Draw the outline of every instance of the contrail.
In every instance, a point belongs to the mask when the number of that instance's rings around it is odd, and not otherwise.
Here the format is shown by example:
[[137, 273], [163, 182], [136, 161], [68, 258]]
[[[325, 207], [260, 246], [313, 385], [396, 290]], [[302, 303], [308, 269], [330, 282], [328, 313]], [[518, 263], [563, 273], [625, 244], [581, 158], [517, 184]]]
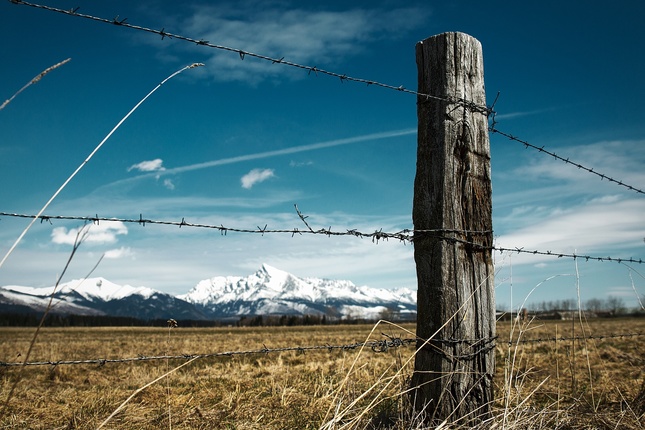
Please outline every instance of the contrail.
[[370, 140], [377, 140], [407, 135], [416, 133], [418, 129], [406, 129], [393, 131], [377, 133], [317, 143], [257, 153], [194, 164], [165, 170], [156, 173], [164, 175], [184, 172], [240, 162], [302, 152], [367, 141]]
[[157, 177], [213, 167], [241, 162], [278, 156], [344, 145], [363, 142], [373, 140], [378, 140], [409, 135], [417, 133], [417, 128], [412, 129], [406, 129], [389, 131], [358, 136], [292, 147], [276, 150], [244, 155], [199, 163], [162, 170], [152, 172], [114, 182], [109, 185], [116, 185], [151, 177]]

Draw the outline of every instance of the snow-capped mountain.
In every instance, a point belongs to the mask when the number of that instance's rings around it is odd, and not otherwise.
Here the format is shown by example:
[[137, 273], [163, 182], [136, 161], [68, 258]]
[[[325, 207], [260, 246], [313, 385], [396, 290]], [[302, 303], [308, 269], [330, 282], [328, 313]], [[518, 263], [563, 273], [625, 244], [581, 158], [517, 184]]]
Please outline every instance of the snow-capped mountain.
[[[238, 318], [244, 316], [271, 315], [325, 315], [330, 318], [377, 318], [385, 312], [392, 316], [397, 315], [404, 316], [416, 313], [416, 292], [408, 289], [391, 290], [370, 288], [365, 286], [358, 287], [350, 281], [312, 278], [300, 278], [265, 264], [256, 272], [246, 277], [215, 277], [201, 281], [186, 294], [177, 297], [149, 288], [115, 284], [103, 278], [90, 278], [72, 281], [59, 285], [54, 295], [52, 313], [82, 315], [102, 315], [151, 319], [189, 319], [193, 320]], [[54, 287], [36, 288], [12, 285], [0, 287], [0, 312], [42, 312], [47, 308]]]
[[[56, 290], [52, 303], [53, 307], [50, 312], [63, 314], [125, 316], [143, 319], [171, 318], [178, 319], [205, 319], [206, 316], [190, 304], [171, 295], [145, 287], [134, 287], [127, 285], [119, 285], [102, 278], [87, 278], [79, 280], [74, 280], [60, 285]], [[24, 312], [28, 308], [35, 311], [44, 311], [48, 304], [54, 287], [37, 288], [18, 286], [5, 286], [0, 289], [0, 302], [5, 309], [10, 305], [19, 305]]]
[[313, 278], [300, 278], [265, 264], [258, 271], [248, 277], [216, 277], [201, 281], [186, 294], [177, 297], [197, 306], [217, 318], [248, 315], [326, 315], [332, 317], [343, 317], [376, 318], [384, 311], [406, 314], [416, 313], [416, 292], [408, 289], [391, 290], [370, 288], [365, 286], [358, 287], [350, 281]]

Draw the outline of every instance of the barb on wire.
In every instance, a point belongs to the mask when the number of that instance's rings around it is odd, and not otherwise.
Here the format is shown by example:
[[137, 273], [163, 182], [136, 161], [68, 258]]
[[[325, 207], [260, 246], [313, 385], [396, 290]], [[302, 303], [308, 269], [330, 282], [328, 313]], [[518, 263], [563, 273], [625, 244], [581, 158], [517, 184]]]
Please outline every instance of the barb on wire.
[[[362, 232], [356, 229], [348, 229], [344, 231], [335, 231], [331, 227], [314, 230], [307, 222], [308, 230], [301, 230], [297, 228], [287, 229], [269, 229], [267, 224], [264, 228], [249, 229], [228, 227], [222, 225], [200, 224], [187, 222], [183, 217], [181, 221], [164, 221], [144, 218], [141, 213], [138, 218], [133, 219], [100, 217], [96, 216], [88, 217], [82, 216], [40, 215], [41, 222], [47, 222], [51, 224], [52, 220], [77, 220], [96, 223], [103, 221], [142, 224], [176, 226], [182, 228], [201, 228], [217, 230], [224, 236], [229, 232], [266, 235], [264, 234], [289, 234], [293, 236], [306, 234], [330, 236], [348, 236], [371, 239], [375, 243], [384, 240], [395, 239], [405, 243], [411, 243], [422, 237], [470, 246], [474, 249], [523, 254], [539, 255], [560, 258], [582, 259], [588, 261], [644, 264], [645, 260], [631, 257], [627, 258], [608, 256], [604, 257], [536, 250], [530, 250], [518, 247], [510, 248], [495, 246], [487, 246], [471, 241], [455, 237], [455, 235], [467, 236], [490, 235], [492, 231], [481, 231], [450, 229], [439, 229], [423, 230], [405, 229], [395, 232], [386, 232], [381, 229], [370, 233]], [[35, 215], [0, 212], [0, 217], [34, 218]], [[298, 209], [300, 219], [304, 222], [307, 218]]]
[[331, 352], [335, 350], [347, 351], [358, 350], [362, 348], [366, 348], [378, 353], [382, 352], [386, 352], [390, 349], [412, 345], [416, 343], [416, 339], [405, 339], [395, 338], [385, 335], [386, 339], [338, 345], [291, 346], [279, 348], [269, 348], [263, 344], [261, 349], [218, 352], [213, 353], [153, 356], [141, 356], [125, 358], [119, 358], [109, 359], [105, 358], [77, 360], [36, 361], [23, 363], [21, 362], [0, 362], [0, 367], [35, 366], [43, 366], [48, 365], [52, 366], [67, 365], [94, 364], [101, 366], [111, 363], [128, 363], [149, 361], [178, 359], [185, 360], [252, 355], [285, 352], [290, 352], [290, 351], [303, 353], [313, 351], [326, 351]]
[[337, 78], [342, 82], [348, 81], [366, 84], [415, 95], [420, 98], [440, 100], [452, 104], [457, 104], [472, 111], [489, 116], [493, 113], [492, 109], [478, 104], [472, 101], [456, 97], [441, 97], [417, 92], [406, 88], [402, 85], [395, 86], [367, 79], [349, 76], [348, 75], [322, 69], [315, 66], [305, 65], [285, 60], [285, 57], [277, 58], [251, 52], [237, 48], [220, 45], [201, 39], [197, 39], [169, 32], [164, 29], [157, 30], [124, 22], [127, 18], [119, 20], [118, 16], [113, 19], [102, 18], [78, 12], [78, 8], [71, 10], [67, 10], [20, 0], [10, 0], [13, 4], [23, 5], [96, 21], [110, 24], [159, 35], [163, 39], [167, 37], [215, 49], [237, 53], [242, 61], [247, 57], [251, 57], [277, 64], [293, 67], [307, 71], [309, 76], [313, 71], [316, 75], [321, 74]]
[[572, 161], [568, 158], [562, 157], [553, 152], [546, 150], [543, 146], [539, 147], [517, 137], [494, 128], [496, 123], [493, 118], [493, 122], [489, 130], [490, 132], [499, 134], [511, 140], [522, 144], [527, 148], [531, 148], [550, 156], [558, 160], [600, 177], [601, 180], [606, 180], [641, 194], [645, 194], [645, 191], [625, 183], [623, 181], [615, 179], [604, 174], [597, 172], [593, 169]]

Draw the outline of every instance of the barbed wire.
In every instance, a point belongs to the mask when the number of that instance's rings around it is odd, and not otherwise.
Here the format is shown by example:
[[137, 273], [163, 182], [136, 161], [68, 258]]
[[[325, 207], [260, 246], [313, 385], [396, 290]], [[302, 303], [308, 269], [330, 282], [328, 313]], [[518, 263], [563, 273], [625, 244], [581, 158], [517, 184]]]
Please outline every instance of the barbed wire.
[[165, 360], [185, 360], [228, 357], [267, 354], [285, 352], [296, 352], [300, 353], [326, 351], [351, 351], [367, 349], [375, 353], [384, 353], [390, 350], [413, 345], [433, 346], [436, 351], [440, 349], [438, 345], [445, 344], [449, 345], [464, 344], [477, 349], [474, 353], [456, 356], [446, 355], [452, 359], [470, 359], [477, 355], [486, 353], [499, 345], [505, 345], [509, 346], [518, 345], [557, 342], [616, 339], [631, 338], [645, 336], [644, 332], [632, 332], [568, 337], [564, 336], [526, 339], [517, 339], [500, 342], [498, 336], [484, 339], [432, 339], [425, 341], [420, 338], [403, 338], [382, 334], [387, 339], [336, 345], [291, 346], [276, 348], [270, 348], [265, 345], [261, 348], [250, 350], [242, 350], [197, 354], [162, 355], [119, 358], [103, 358], [72, 360], [52, 360], [25, 362], [8, 362], [0, 361], [0, 367], [41, 366], [86, 365], [94, 364], [101, 366], [108, 364], [131, 363]]
[[[589, 261], [643, 264], [645, 261], [641, 258], [603, 257], [572, 253], [563, 253], [550, 251], [530, 250], [520, 247], [511, 248], [492, 245], [487, 246], [468, 240], [446, 235], [478, 236], [492, 234], [492, 231], [482, 231], [451, 229], [437, 229], [423, 230], [405, 229], [395, 232], [387, 232], [380, 229], [370, 233], [361, 232], [357, 229], [347, 229], [343, 231], [332, 230], [331, 226], [327, 228], [314, 229], [306, 222], [307, 216], [303, 216], [296, 207], [299, 216], [306, 225], [308, 229], [269, 229], [267, 224], [263, 227], [252, 229], [228, 227], [221, 225], [204, 224], [187, 222], [183, 217], [181, 221], [167, 221], [144, 218], [142, 214], [137, 218], [132, 219], [111, 217], [87, 216], [41, 215], [41, 223], [56, 220], [74, 220], [94, 223], [109, 222], [133, 223], [145, 226], [146, 224], [176, 226], [180, 228], [201, 228], [217, 230], [224, 236], [229, 232], [266, 235], [264, 234], [288, 234], [292, 236], [305, 234], [330, 236], [349, 236], [370, 239], [374, 244], [385, 240], [394, 239], [406, 243], [411, 243], [422, 238], [428, 238], [466, 245], [478, 250], [491, 250], [501, 252], [547, 256], [552, 257], [578, 259]], [[0, 217], [34, 218], [36, 215], [0, 212]]]
[[214, 353], [196, 354], [167, 355], [151, 356], [139, 356], [135, 357], [107, 359], [103, 358], [96, 359], [74, 360], [56, 360], [25, 362], [4, 362], [0, 361], [0, 367], [37, 366], [50, 365], [54, 366], [63, 365], [94, 364], [101, 366], [111, 363], [126, 363], [152, 361], [158, 360], [193, 359], [197, 359], [240, 356], [264, 354], [284, 352], [295, 352], [302, 353], [318, 351], [326, 351], [331, 352], [336, 350], [345, 351], [349, 351], [363, 349], [367, 349], [377, 353], [383, 353], [393, 349], [416, 343], [417, 339], [404, 339], [392, 336], [384, 335], [387, 339], [338, 345], [291, 346], [278, 348], [269, 348], [265, 345], [260, 349], [218, 352]]
[[420, 98], [440, 100], [452, 104], [459, 104], [472, 111], [484, 114], [492, 119], [492, 123], [488, 130], [492, 133], [496, 133], [523, 144], [571, 165], [614, 183], [644, 195], [645, 191], [603, 174], [581, 164], [571, 161], [541, 147], [533, 145], [510, 134], [499, 130], [495, 127], [497, 123], [495, 119], [496, 113], [494, 109], [499, 93], [492, 106], [483, 106], [462, 98], [446, 96], [442, 97], [428, 94], [408, 89], [401, 85], [397, 86], [363, 78], [354, 77], [312, 66], [300, 64], [286, 60], [282, 57], [277, 58], [240, 49], [212, 43], [202, 39], [197, 39], [164, 31], [166, 29], [157, 30], [125, 22], [127, 18], [119, 19], [118, 15], [112, 19], [103, 18], [77, 12], [79, 7], [68, 10], [49, 6], [32, 3], [22, 0], [8, 0], [12, 3], [46, 10], [137, 30], [160, 35], [163, 39], [167, 37], [176, 39], [215, 49], [237, 53], [242, 60], [247, 56], [270, 62], [274, 64], [279, 64], [305, 70], [310, 74], [312, 72], [338, 78], [342, 82], [346, 81], [366, 84], [415, 95]]
[[[332, 226], [315, 230], [304, 221], [309, 217], [302, 215], [298, 210], [300, 218], [307, 224], [307, 229], [292, 228], [288, 229], [269, 229], [266, 223], [264, 227], [250, 228], [237, 228], [221, 225], [193, 223], [187, 222], [185, 218], [180, 221], [167, 221], [144, 218], [142, 214], [137, 218], [125, 218], [90, 216], [40, 215], [41, 223], [56, 220], [74, 220], [94, 223], [98, 225], [101, 222], [118, 222], [139, 224], [143, 226], [147, 224], [154, 225], [164, 225], [188, 228], [201, 228], [218, 230], [223, 236], [230, 232], [236, 233], [263, 234], [280, 234], [303, 235], [307, 234], [331, 236], [350, 236], [370, 239], [375, 243], [382, 240], [395, 239], [405, 242], [412, 242], [415, 234], [450, 233], [468, 235], [479, 235], [492, 234], [492, 231], [483, 231], [448, 229], [414, 230], [404, 229], [397, 232], [386, 232], [381, 229], [370, 233], [362, 232], [356, 229], [348, 229], [344, 231], [332, 230]], [[36, 215], [0, 212], [0, 217], [34, 218]]]
[[632, 257], [626, 258], [620, 258], [608, 256], [606, 257], [601, 257], [571, 253], [559, 253], [550, 251], [528, 250], [521, 248], [508, 248], [496, 246], [492, 246], [491, 249], [501, 252], [515, 253], [520, 254], [526, 254], [548, 256], [562, 258], [580, 259], [582, 260], [589, 261], [627, 263], [643, 264], [645, 262], [642, 258], [636, 259]]
[[158, 30], [128, 23], [126, 18], [120, 19], [118, 15], [112, 20], [78, 12], [79, 7], [69, 10], [62, 9], [44, 5], [36, 4], [21, 0], [9, 0], [11, 3], [33, 7], [50, 11], [110, 24], [159, 35], [162, 39], [166, 38], [181, 40], [198, 45], [220, 50], [237, 53], [242, 61], [247, 56], [277, 64], [288, 66], [307, 71], [310, 76], [312, 72], [316, 75], [320, 74], [338, 78], [342, 82], [356, 82], [415, 95], [422, 98], [439, 100], [452, 104], [459, 104], [472, 111], [488, 116], [493, 112], [490, 108], [462, 98], [446, 96], [441, 97], [423, 93], [405, 88], [403, 85], [395, 86], [368, 79], [355, 77], [319, 68], [315, 66], [304, 65], [286, 60], [284, 57], [278, 58], [252, 52], [236, 48], [215, 44], [203, 39], [197, 39], [165, 31], [165, 28]]
[[499, 130], [495, 128], [495, 122], [493, 118], [493, 122], [489, 130], [490, 132], [502, 135], [510, 140], [523, 144], [527, 148], [531, 148], [565, 163], [576, 167], [587, 172], [598, 176], [602, 180], [606, 180], [641, 194], [645, 194], [645, 191], [625, 183], [623, 181], [615, 179], [609, 176], [596, 171], [594, 169], [572, 161], [568, 158], [562, 157], [551, 151], [544, 149], [544, 146], [540, 147], [532, 144], [513, 135]]

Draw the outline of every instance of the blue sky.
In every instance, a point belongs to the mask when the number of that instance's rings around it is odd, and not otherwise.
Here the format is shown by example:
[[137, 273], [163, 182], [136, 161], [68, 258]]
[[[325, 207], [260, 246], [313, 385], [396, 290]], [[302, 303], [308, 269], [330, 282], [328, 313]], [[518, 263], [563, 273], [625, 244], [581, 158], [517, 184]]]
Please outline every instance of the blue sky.
[[[35, 214], [124, 115], [166, 76], [197, 61], [206, 66], [184, 71], [156, 91], [111, 137], [49, 207], [47, 214], [182, 221], [245, 229], [305, 229], [293, 208], [296, 203], [314, 228], [396, 231], [412, 227], [411, 214], [416, 156], [416, 96], [351, 82], [228, 52], [4, 1], [0, 3], [0, 100], [8, 99], [39, 72], [69, 57], [71, 61], [46, 75], [0, 110], [0, 212]], [[257, 1], [223, 2], [120, 1], [79, 3], [49, 0], [48, 5], [111, 19], [117, 16], [127, 22], [382, 83], [416, 90], [415, 43], [445, 31], [461, 31], [476, 37], [483, 45], [488, 104], [500, 93], [496, 107], [499, 129], [641, 189], [645, 188], [645, 54], [645, 5], [640, 1], [596, 2], [414, 2], [379, 1], [333, 2]], [[348, 279], [361, 286], [417, 288], [412, 246], [393, 241], [378, 243], [351, 237], [227, 234], [205, 229], [103, 222], [93, 227], [74, 259], [65, 280], [84, 277], [105, 253], [93, 276], [181, 295], [202, 279], [220, 275], [248, 275], [266, 263], [300, 276]], [[497, 246], [611, 257], [645, 258], [645, 197], [497, 135], [491, 135], [495, 238]], [[636, 293], [645, 294], [644, 266], [613, 263], [496, 253], [497, 302], [518, 307], [528, 296], [528, 302], [575, 298], [579, 285], [581, 300], [619, 296], [630, 306], [637, 306]], [[0, 270], [0, 285], [50, 286], [64, 267], [79, 220], [35, 224]], [[0, 254], [5, 254], [30, 220], [0, 217]]]

